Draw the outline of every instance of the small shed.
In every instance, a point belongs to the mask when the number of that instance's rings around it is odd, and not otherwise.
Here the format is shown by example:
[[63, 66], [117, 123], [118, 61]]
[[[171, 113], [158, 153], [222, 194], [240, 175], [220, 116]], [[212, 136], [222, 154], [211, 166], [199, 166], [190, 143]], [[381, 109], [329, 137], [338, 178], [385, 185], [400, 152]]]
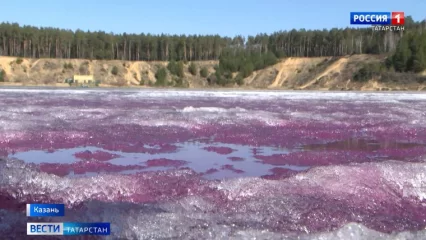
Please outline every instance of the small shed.
[[93, 75], [74, 75], [73, 78], [73, 82], [76, 83], [88, 83], [86, 84], [94, 83], [94, 79]]

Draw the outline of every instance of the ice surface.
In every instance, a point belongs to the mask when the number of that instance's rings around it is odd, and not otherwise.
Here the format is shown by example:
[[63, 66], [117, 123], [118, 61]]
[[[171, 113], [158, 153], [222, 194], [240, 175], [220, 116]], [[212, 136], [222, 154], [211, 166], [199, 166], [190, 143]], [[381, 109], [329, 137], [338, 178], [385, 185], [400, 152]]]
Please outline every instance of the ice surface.
[[64, 202], [67, 206], [67, 216], [57, 221], [107, 221], [112, 223], [113, 235], [109, 239], [164, 239], [168, 238], [191, 239], [425, 239], [426, 213], [426, 94], [398, 92], [394, 93], [242, 91], [109, 90], [80, 90], [0, 89], [0, 157], [4, 158], [0, 163], [0, 233], [11, 238], [25, 238], [18, 229], [24, 228], [27, 220], [23, 211], [26, 202]]
[[[74, 179], [62, 178], [42, 173], [20, 161], [14, 160], [2, 161], [0, 174], [1, 196], [7, 196], [13, 204], [3, 207], [12, 212], [23, 211], [25, 202], [65, 202], [70, 209], [61, 221], [74, 221], [81, 219], [88, 221], [111, 221], [117, 237], [140, 236], [146, 238], [192, 238], [196, 236], [205, 236], [210, 239], [224, 238], [230, 234], [237, 239], [246, 236], [272, 237], [297, 236], [303, 239], [310, 239], [302, 236], [309, 233], [313, 239], [336, 239], [343, 234], [352, 234], [353, 239], [359, 239], [364, 234], [371, 238], [389, 236], [382, 233], [411, 230], [407, 235], [414, 239], [415, 231], [423, 229], [426, 224], [426, 208], [424, 204], [426, 163], [405, 163], [394, 161], [383, 163], [365, 163], [346, 166], [319, 167], [286, 179], [271, 181], [254, 178], [239, 178], [220, 181], [203, 180], [200, 175], [190, 170], [174, 170], [125, 176], [104, 174], [97, 176]], [[14, 213], [3, 217], [9, 222], [17, 222]], [[342, 227], [351, 222], [357, 222], [375, 231], [370, 230], [358, 224]], [[404, 189], [400, 186], [406, 186], [410, 191], [410, 195], [404, 195]], [[333, 233], [320, 233], [326, 231], [333, 231], [342, 228]]]

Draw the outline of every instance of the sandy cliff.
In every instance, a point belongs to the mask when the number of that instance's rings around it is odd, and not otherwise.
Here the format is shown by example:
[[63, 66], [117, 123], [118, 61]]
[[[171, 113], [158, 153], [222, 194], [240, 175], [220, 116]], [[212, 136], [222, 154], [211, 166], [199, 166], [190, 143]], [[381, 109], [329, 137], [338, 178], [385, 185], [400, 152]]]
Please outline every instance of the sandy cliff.
[[[149, 62], [139, 61], [135, 62], [115, 60], [111, 61], [103, 60], [67, 59], [27, 59], [29, 58], [18, 59], [15, 57], [6, 57], [2, 56], [0, 59], [0, 68], [5, 71], [7, 85], [68, 85], [64, 83], [65, 79], [70, 78], [74, 75], [83, 75], [87, 74], [94, 75], [95, 80], [100, 80], [103, 86], [121, 86], [132, 85], [137, 86], [142, 79], [147, 85], [149, 82], [156, 83], [155, 74], [161, 66], [166, 66], [167, 62]], [[193, 76], [187, 72], [186, 75], [190, 84], [203, 85], [203, 81], [198, 76]], [[199, 65], [207, 68], [213, 73], [213, 67], [217, 63], [210, 61], [196, 63]], [[112, 70], [115, 66], [118, 71], [114, 75]]]
[[[406, 90], [422, 90], [426, 89], [424, 85], [419, 83], [405, 84], [390, 83], [384, 84], [371, 79], [370, 81], [361, 83], [352, 80], [353, 73], [361, 67], [363, 63], [383, 61], [384, 57], [368, 55], [354, 55], [336, 58], [330, 57], [298, 58], [288, 58], [280, 60], [277, 64], [255, 72], [244, 80], [244, 88], [292, 89], [309, 90], [313, 89], [324, 90], [393, 90], [397, 89]], [[133, 62], [116, 60], [111, 61], [105, 60], [61, 59], [18, 59], [14, 57], [8, 57], [0, 56], [0, 67], [5, 73], [5, 81], [2, 85], [45, 85], [68, 86], [63, 80], [71, 77], [75, 74], [91, 74], [96, 79], [101, 81], [101, 86], [138, 86], [141, 80], [147, 85], [156, 81], [155, 74], [161, 66], [166, 66], [168, 62], [151, 62], [137, 61]], [[207, 79], [198, 75], [194, 76], [188, 72], [188, 64], [185, 64], [185, 79], [190, 88], [201, 88], [209, 86]], [[199, 68], [206, 67], [211, 75], [214, 71], [214, 66], [219, 63], [215, 61], [194, 62]], [[115, 75], [112, 70], [114, 67], [118, 70]], [[169, 74], [169, 79], [173, 78]]]

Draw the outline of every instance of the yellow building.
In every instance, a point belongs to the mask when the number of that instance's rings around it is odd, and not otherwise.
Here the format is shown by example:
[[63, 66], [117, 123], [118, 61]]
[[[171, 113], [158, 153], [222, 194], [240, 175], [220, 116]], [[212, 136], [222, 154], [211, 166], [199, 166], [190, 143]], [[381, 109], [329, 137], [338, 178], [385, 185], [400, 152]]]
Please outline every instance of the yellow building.
[[93, 75], [74, 75], [73, 78], [73, 82], [76, 83], [92, 83], [94, 82], [94, 78]]

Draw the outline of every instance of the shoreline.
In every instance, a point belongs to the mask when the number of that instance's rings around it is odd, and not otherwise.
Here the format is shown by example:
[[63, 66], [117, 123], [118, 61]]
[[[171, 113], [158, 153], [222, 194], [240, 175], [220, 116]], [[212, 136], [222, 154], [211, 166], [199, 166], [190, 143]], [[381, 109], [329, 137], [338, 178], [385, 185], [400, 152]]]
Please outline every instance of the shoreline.
[[265, 88], [243, 87], [175, 87], [163, 87], [139, 86], [135, 85], [131, 86], [123, 86], [121, 87], [112, 85], [102, 84], [96, 87], [72, 87], [65, 83], [49, 84], [34, 84], [14, 83], [0, 82], [0, 89], [41, 89], [45, 88], [52, 89], [59, 89], [82, 90], [108, 89], [145, 90], [151, 89], [154, 90], [173, 90], [196, 91], [216, 91], [220, 90], [227, 91], [272, 91], [270, 92], [279, 91], [304, 92], [404, 92], [421, 93], [426, 91], [426, 87], [423, 87], [417, 90], [409, 89], [394, 89], [390, 88], [380, 89], [340, 89], [342, 90], [336, 89], [323, 88], [313, 89], [301, 89], [279, 88]]
[[166, 87], [128, 86], [124, 87], [110, 86], [88, 87], [89, 88], [77, 87], [64, 86], [52, 85], [6, 85], [0, 84], [0, 90], [15, 89], [31, 89], [35, 90], [39, 89], [54, 90], [88, 90], [92, 91], [113, 90], [145, 91], [150, 90], [156, 91], [160, 90], [165, 91], [213, 91], [236, 92], [297, 92], [304, 93], [302, 92], [333, 93], [350, 93], [348, 92], [357, 93], [394, 93], [399, 92], [403, 93], [420, 94], [426, 94], [426, 88], [419, 90], [402, 90], [398, 89], [388, 90], [377, 90], [373, 89], [365, 90], [341, 90], [319, 89], [296, 89], [274, 88], [240, 88], [220, 87], [198, 88], [186, 88]]

